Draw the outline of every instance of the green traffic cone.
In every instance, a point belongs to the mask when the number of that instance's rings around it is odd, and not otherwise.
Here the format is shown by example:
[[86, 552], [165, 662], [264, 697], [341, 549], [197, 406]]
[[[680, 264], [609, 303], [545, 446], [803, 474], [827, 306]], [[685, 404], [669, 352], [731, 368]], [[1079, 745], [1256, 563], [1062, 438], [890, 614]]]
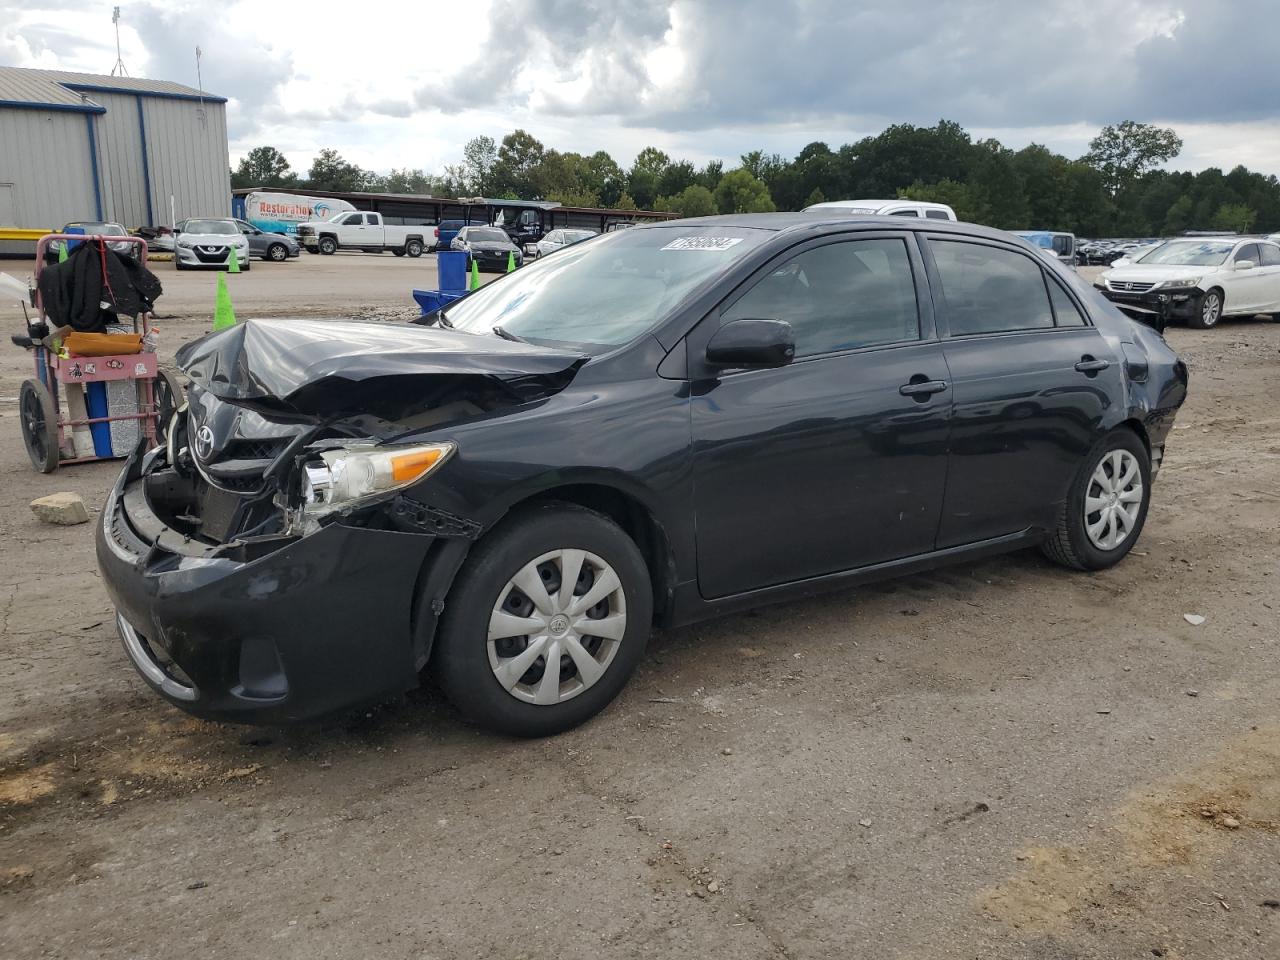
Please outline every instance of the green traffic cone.
[[470, 290], [475, 290], [481, 286], [477, 260], [473, 259], [471, 263], [470, 280]]
[[59, 241], [60, 244], [58, 254], [58, 262], [60, 263], [65, 262], [68, 258], [67, 245], [67, 241]]
[[509, 251], [507, 269], [507, 273], [515, 272], [516, 266], [513, 251]]
[[238, 262], [238, 251], [235, 247], [231, 248], [230, 247], [227, 273], [240, 273], [241, 269]]
[[226, 285], [225, 274], [218, 273], [215, 307], [213, 321], [213, 328], [215, 332], [228, 329], [237, 323], [230, 296]]

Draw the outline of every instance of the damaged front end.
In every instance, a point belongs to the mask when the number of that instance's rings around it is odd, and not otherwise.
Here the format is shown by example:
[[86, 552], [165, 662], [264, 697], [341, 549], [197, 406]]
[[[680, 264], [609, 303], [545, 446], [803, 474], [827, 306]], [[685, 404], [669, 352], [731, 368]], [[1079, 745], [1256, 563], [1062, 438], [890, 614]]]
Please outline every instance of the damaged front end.
[[[126, 650], [145, 680], [170, 701], [199, 716], [296, 721], [412, 687], [430, 646], [423, 622], [438, 613], [443, 592], [481, 524], [451, 512], [419, 486], [458, 453], [446, 427], [547, 398], [567, 386], [583, 358], [524, 345], [416, 328], [309, 321], [252, 321], [184, 347], [177, 357], [191, 380], [187, 403], [174, 415], [164, 447], [134, 452], [108, 500], [98, 532], [99, 564], [117, 607]], [[433, 557], [442, 564], [441, 587], [431, 586]], [[473, 340], [481, 350], [460, 349]]]

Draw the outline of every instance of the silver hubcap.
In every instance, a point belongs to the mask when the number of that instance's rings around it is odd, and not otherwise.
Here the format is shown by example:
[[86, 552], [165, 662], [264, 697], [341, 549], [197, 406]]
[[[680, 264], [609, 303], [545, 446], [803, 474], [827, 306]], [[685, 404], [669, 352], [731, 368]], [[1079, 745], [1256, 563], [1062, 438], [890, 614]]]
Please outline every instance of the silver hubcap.
[[1220, 298], [1215, 294], [1211, 293], [1205, 296], [1202, 311], [1202, 318], [1206, 324], [1213, 324], [1218, 319], [1221, 307]]
[[546, 553], [522, 567], [500, 592], [489, 622], [487, 648], [490, 665], [497, 681], [515, 698], [538, 705], [553, 705], [573, 698], [596, 683], [604, 675], [616, 654], [626, 630], [625, 594], [616, 572], [599, 557], [584, 550], [564, 549]]
[[1102, 550], [1113, 550], [1123, 543], [1132, 533], [1136, 526], [1143, 499], [1143, 486], [1140, 468], [1136, 457], [1127, 450], [1115, 450], [1105, 454], [1091, 477], [1085, 496], [1085, 524], [1087, 535], [1094, 546]]

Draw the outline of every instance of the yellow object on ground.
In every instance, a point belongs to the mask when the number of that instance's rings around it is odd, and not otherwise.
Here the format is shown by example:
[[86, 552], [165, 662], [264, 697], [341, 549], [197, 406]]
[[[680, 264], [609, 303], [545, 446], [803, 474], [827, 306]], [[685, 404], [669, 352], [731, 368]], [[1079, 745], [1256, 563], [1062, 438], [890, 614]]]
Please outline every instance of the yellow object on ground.
[[142, 348], [142, 336], [138, 334], [120, 334], [116, 335], [74, 331], [65, 336], [64, 345], [71, 355], [83, 357], [98, 357], [140, 353]]
[[213, 330], [218, 331], [230, 328], [237, 322], [227, 287], [224, 273], [220, 272], [217, 275], [217, 285], [215, 306], [213, 320]]
[[481, 286], [477, 260], [473, 259], [471, 263], [470, 278], [470, 289], [475, 290]]
[[516, 268], [513, 251], [509, 251], [508, 257], [507, 272], [508, 273], [514, 272]]
[[58, 262], [61, 263], [65, 262], [68, 258], [67, 243], [66, 241], [60, 241], [58, 256]]

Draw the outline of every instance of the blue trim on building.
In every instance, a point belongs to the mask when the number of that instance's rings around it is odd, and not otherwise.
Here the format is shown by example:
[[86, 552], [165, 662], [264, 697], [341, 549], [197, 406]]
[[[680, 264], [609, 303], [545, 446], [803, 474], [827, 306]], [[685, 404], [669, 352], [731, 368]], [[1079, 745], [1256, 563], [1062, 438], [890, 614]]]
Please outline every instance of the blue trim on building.
[[136, 98], [140, 139], [142, 164], [148, 224], [154, 226], [155, 222], [152, 201], [152, 187], [150, 175], [145, 121], [142, 95], [138, 94]]
[[100, 106], [88, 104], [83, 105], [44, 103], [25, 101], [0, 100], [0, 107], [23, 109], [42, 110], [91, 114], [106, 114], [106, 109]]
[[61, 81], [55, 81], [65, 88], [78, 92], [96, 92], [142, 96], [191, 101], [201, 101], [213, 103], [227, 103], [226, 98], [208, 94], [202, 95], [196, 93], [190, 94], [171, 92], [165, 92], [116, 87], [104, 85], [85, 84]]
[[101, 221], [103, 217], [103, 211], [99, 173], [98, 157], [93, 115], [86, 115], [86, 122], [88, 134], [97, 219]]

